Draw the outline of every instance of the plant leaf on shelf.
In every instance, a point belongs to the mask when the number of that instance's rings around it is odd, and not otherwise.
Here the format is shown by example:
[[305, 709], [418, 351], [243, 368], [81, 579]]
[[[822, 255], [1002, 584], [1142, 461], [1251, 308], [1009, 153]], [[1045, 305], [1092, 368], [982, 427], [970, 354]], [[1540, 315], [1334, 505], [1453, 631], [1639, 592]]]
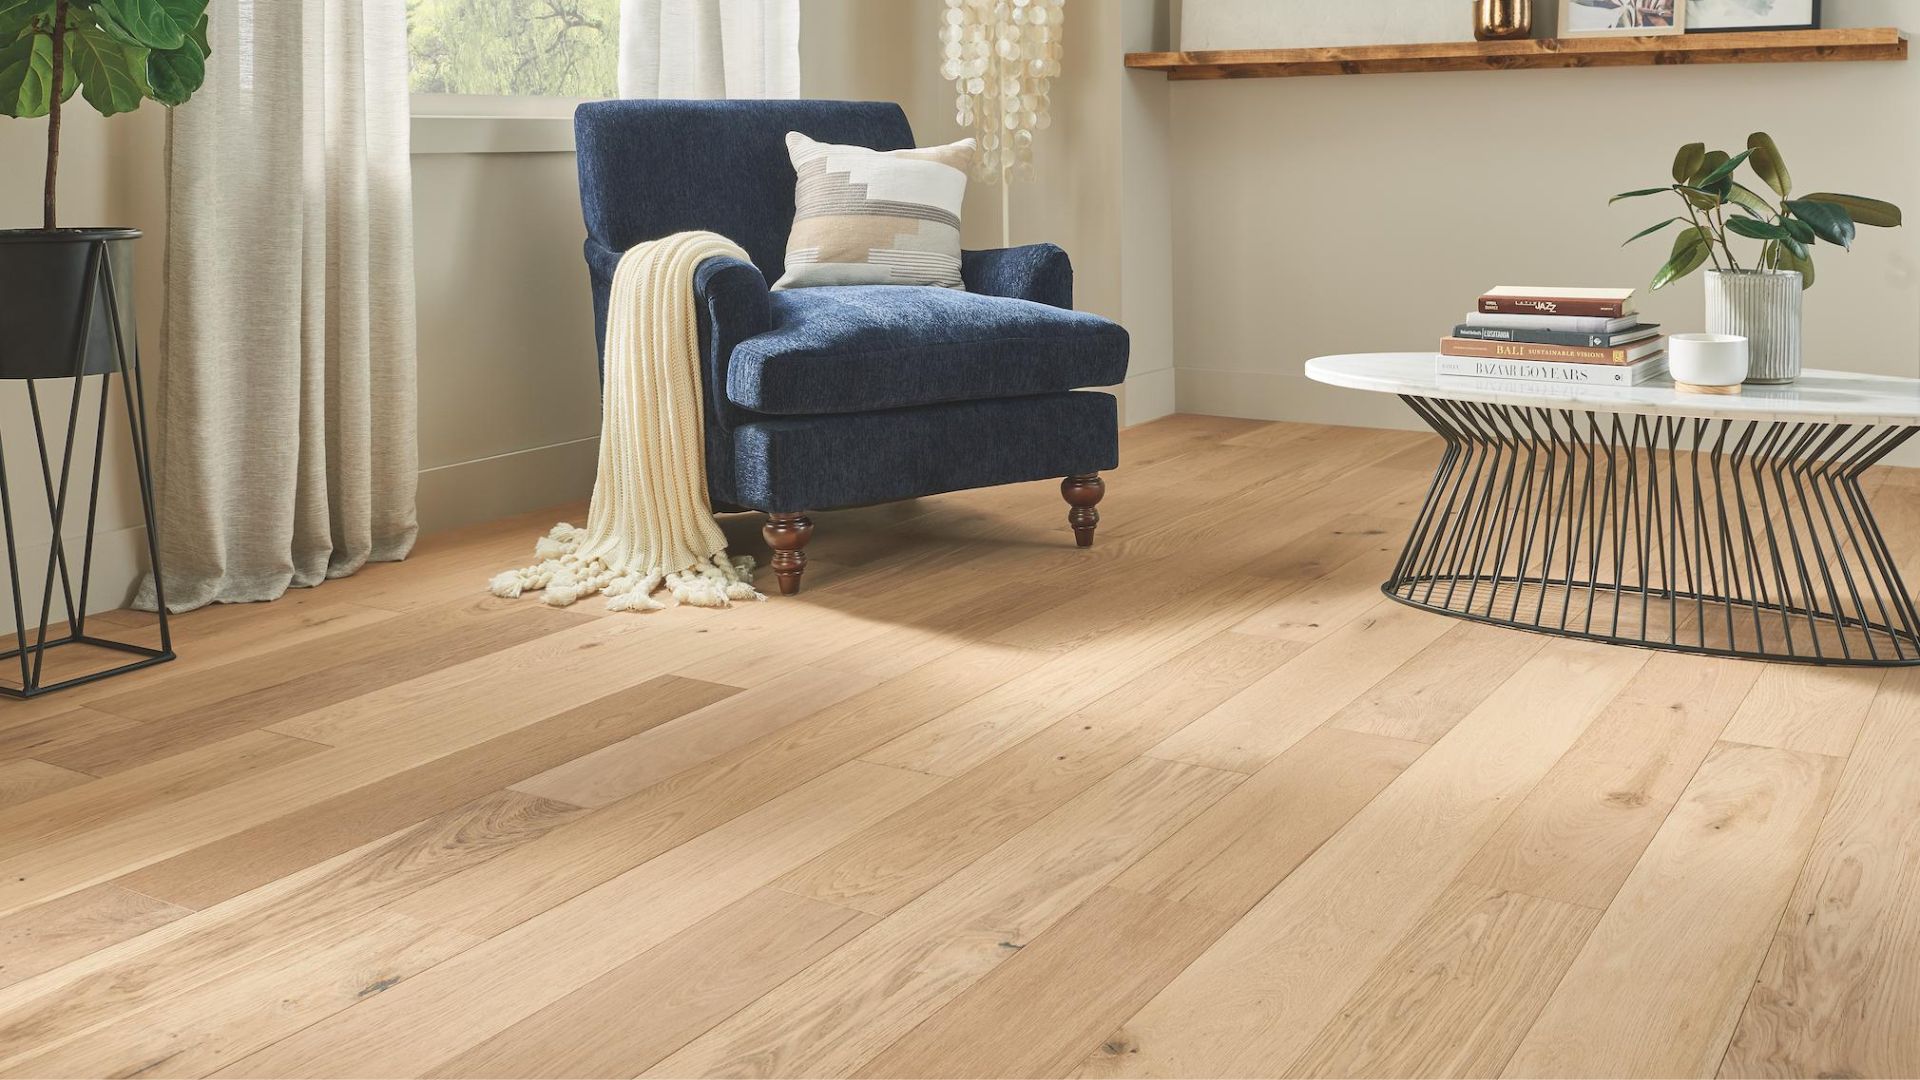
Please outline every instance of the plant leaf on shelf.
[[1729, 156], [1725, 151], [1717, 150], [1712, 150], [1705, 155], [1700, 165], [1688, 179], [1687, 183], [1697, 186], [1711, 173], [1729, 160]]
[[1803, 245], [1810, 245], [1816, 243], [1816, 235], [1812, 228], [1802, 221], [1791, 217], [1784, 217], [1780, 223], [1785, 227], [1792, 238]]
[[1688, 185], [1679, 185], [1678, 189], [1686, 200], [1697, 209], [1712, 210], [1721, 205], [1724, 199], [1718, 192], [1706, 190]]
[[1902, 212], [1898, 206], [1881, 200], [1852, 195], [1829, 193], [1818, 193], [1804, 196], [1804, 201], [1826, 203], [1839, 206], [1844, 209], [1856, 224], [1885, 228], [1901, 227], [1902, 223]]
[[1609, 205], [1623, 200], [1665, 193], [1673, 189], [1666, 187], [1657, 187], [1636, 190], [1622, 193], [1612, 196], [1609, 200]]
[[1790, 233], [1785, 227], [1773, 223], [1750, 218], [1734, 217], [1725, 222], [1726, 228], [1730, 231], [1749, 238], [1768, 240], [1790, 239]]
[[1842, 205], [1808, 199], [1788, 200], [1783, 204], [1793, 215], [1807, 224], [1819, 238], [1849, 250], [1856, 233], [1855, 224], [1848, 211]]
[[1775, 259], [1777, 269], [1797, 271], [1803, 276], [1803, 289], [1811, 289], [1815, 283], [1815, 267], [1810, 254], [1804, 256], [1797, 254], [1789, 247], [1782, 245]]
[[1684, 184], [1693, 177], [1706, 158], [1706, 148], [1704, 143], [1696, 142], [1683, 145], [1677, 154], [1672, 167], [1672, 175], [1675, 182]]
[[1727, 158], [1716, 167], [1709, 171], [1691, 186], [1699, 188], [1709, 188], [1730, 177], [1735, 170], [1750, 157], [1753, 151], [1747, 150]]
[[1623, 242], [1623, 247], [1645, 237], [1653, 234], [1682, 219], [1678, 217], [1673, 217], [1642, 230]]
[[1766, 200], [1750, 189], [1736, 181], [1731, 183], [1727, 197], [1729, 201], [1763, 219], [1770, 219], [1778, 213]]
[[1776, 194], [1784, 198], [1791, 194], [1792, 182], [1782, 156], [1770, 135], [1764, 132], [1755, 132], [1749, 136], [1747, 145], [1749, 149], [1750, 160], [1756, 174], [1760, 176]]
[[1710, 237], [1703, 228], [1696, 226], [1683, 231], [1675, 240], [1668, 262], [1661, 267], [1652, 280], [1651, 288], [1656, 291], [1693, 272], [1708, 261], [1710, 254]]

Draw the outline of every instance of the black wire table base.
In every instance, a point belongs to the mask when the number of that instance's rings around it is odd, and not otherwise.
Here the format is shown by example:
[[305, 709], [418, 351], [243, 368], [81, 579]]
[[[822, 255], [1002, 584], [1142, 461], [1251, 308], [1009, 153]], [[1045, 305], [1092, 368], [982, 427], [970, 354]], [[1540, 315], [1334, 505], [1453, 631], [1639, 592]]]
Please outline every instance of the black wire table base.
[[1446, 441], [1445, 450], [1384, 594], [1404, 604], [1465, 619], [1554, 635], [1698, 654], [1829, 665], [1900, 666], [1920, 664], [1920, 617], [1860, 484], [1863, 473], [1915, 434], [1916, 427], [1627, 415], [1402, 396], [1403, 400]]

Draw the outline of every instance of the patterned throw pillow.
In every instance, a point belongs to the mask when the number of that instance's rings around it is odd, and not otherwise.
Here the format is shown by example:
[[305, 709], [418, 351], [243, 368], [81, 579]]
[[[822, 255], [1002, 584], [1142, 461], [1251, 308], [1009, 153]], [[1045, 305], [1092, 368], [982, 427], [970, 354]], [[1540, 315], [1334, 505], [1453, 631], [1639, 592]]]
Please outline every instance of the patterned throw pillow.
[[881, 152], [864, 147], [821, 143], [792, 131], [786, 141], [797, 177], [795, 217], [786, 252], [786, 272], [772, 288], [865, 284], [930, 285], [961, 289], [960, 210], [975, 149], [973, 138], [938, 147]]

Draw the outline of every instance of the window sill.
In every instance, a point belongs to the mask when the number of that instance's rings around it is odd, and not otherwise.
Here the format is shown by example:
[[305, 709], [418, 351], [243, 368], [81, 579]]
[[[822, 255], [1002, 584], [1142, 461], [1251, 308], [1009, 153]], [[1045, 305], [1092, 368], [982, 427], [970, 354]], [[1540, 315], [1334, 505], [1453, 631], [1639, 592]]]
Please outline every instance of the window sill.
[[414, 115], [411, 120], [411, 150], [414, 155], [454, 154], [517, 154], [572, 153], [575, 149], [572, 117], [567, 116], [434, 115]]

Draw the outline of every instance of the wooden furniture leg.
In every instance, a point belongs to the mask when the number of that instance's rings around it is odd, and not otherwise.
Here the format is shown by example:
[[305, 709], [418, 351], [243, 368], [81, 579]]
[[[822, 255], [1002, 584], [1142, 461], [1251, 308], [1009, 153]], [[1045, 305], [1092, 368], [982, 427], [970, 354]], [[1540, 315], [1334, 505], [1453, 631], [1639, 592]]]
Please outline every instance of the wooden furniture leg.
[[1072, 526], [1078, 547], [1091, 547], [1100, 517], [1096, 507], [1104, 495], [1104, 482], [1097, 473], [1066, 476], [1061, 483], [1062, 495], [1071, 507], [1067, 519]]
[[804, 513], [769, 513], [762, 530], [765, 539], [773, 550], [772, 562], [781, 595], [794, 595], [799, 592], [806, 561], [804, 550], [812, 535], [813, 523]]

